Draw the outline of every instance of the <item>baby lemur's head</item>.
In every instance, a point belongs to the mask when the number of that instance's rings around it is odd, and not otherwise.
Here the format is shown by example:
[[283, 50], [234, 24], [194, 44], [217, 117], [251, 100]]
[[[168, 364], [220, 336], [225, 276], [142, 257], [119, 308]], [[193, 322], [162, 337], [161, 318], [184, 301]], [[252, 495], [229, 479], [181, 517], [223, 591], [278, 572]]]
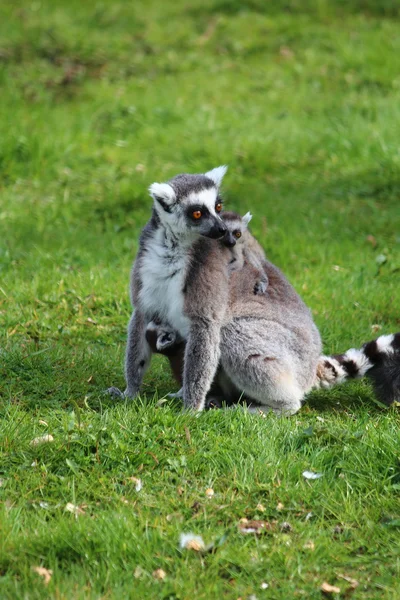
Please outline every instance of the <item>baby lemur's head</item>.
[[219, 213], [222, 211], [222, 200], [219, 193], [221, 183], [227, 169], [227, 166], [220, 166], [204, 174], [184, 174], [176, 176], [166, 183], [153, 183], [149, 189], [154, 202], [154, 208], [160, 223], [175, 236], [192, 237], [203, 236], [215, 239], [220, 239], [226, 234], [227, 228]]
[[223, 244], [228, 247], [234, 247], [238, 242], [241, 243], [244, 241], [243, 235], [247, 229], [249, 223], [252, 218], [251, 212], [246, 213], [242, 218], [239, 214], [229, 211], [225, 211], [221, 216], [223, 220], [227, 227], [227, 231], [222, 241]]

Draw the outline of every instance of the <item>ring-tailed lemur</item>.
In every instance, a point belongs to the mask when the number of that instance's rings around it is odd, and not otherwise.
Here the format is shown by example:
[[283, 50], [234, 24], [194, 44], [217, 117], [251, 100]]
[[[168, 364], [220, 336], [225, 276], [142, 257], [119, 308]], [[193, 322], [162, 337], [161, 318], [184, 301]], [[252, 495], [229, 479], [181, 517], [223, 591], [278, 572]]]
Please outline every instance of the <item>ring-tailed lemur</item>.
[[225, 228], [218, 214], [222, 208], [218, 192], [225, 169], [220, 167], [204, 175], [183, 175], [175, 177], [168, 184], [153, 184], [150, 189], [154, 200], [153, 216], [141, 235], [139, 253], [133, 270], [132, 285], [132, 300], [137, 308], [130, 322], [126, 360], [127, 396], [137, 393], [151, 354], [145, 335], [146, 326], [156, 313], [162, 322], [167, 322], [187, 341], [185, 350], [183, 395], [185, 407], [201, 411], [219, 363], [229, 385], [256, 402], [280, 413], [292, 414], [298, 410], [305, 395], [315, 384], [317, 369], [321, 362], [321, 339], [309, 310], [280, 271], [265, 259], [262, 266], [268, 279], [266, 294], [242, 294], [248, 289], [249, 278], [246, 266], [229, 274], [229, 252], [213, 240], [224, 235]]
[[[220, 217], [222, 203], [218, 190], [227, 167], [219, 167], [203, 175], [179, 175], [167, 183], [155, 183], [149, 188], [154, 201], [152, 217], [144, 229], [140, 238], [139, 251], [133, 267], [131, 281], [131, 297], [135, 310], [129, 323], [125, 368], [127, 386], [125, 396], [133, 396], [137, 394], [151, 357], [151, 349], [146, 339], [146, 330], [148, 323], [156, 318], [162, 323], [166, 323], [184, 339], [188, 341], [186, 351], [190, 348], [198, 357], [198, 365], [192, 377], [184, 376], [187, 400], [186, 405], [201, 409], [215, 373], [219, 358], [219, 323], [223, 316], [228, 294], [228, 265], [231, 255], [229, 248], [221, 247], [214, 241], [223, 237], [228, 229]], [[204, 274], [203, 265], [211, 260], [215, 256], [213, 273]], [[225, 281], [224, 291], [216, 293], [221, 281]], [[196, 292], [192, 287], [196, 281], [198, 285]], [[200, 399], [198, 399], [196, 389], [200, 390]], [[198, 347], [202, 347], [202, 352], [198, 353]]]

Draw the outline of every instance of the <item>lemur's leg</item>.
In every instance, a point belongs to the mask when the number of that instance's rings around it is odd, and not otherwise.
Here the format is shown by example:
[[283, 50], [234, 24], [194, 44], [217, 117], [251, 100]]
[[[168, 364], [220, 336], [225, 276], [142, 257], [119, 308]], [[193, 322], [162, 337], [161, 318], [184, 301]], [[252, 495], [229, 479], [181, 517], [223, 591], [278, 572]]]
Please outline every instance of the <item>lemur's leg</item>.
[[183, 395], [185, 408], [197, 411], [203, 410], [207, 394], [210, 388], [217, 370], [220, 356], [220, 326], [209, 319], [208, 318], [192, 318], [189, 337], [185, 350], [184, 364]]
[[226, 374], [238, 389], [242, 391], [250, 404], [252, 399], [258, 404], [271, 408], [276, 414], [289, 415], [296, 413], [300, 408], [305, 394], [311, 386], [307, 382], [312, 380], [316, 361], [312, 358], [309, 363], [301, 358], [303, 347], [296, 348], [299, 352], [293, 351], [294, 342], [300, 346], [301, 340], [293, 340], [293, 333], [273, 322], [257, 318], [238, 320], [223, 328], [221, 334], [221, 363]]
[[144, 375], [150, 363], [152, 353], [145, 336], [146, 328], [147, 323], [143, 315], [139, 310], [135, 310], [131, 317], [128, 327], [128, 336], [125, 361], [125, 367], [126, 389], [124, 393], [126, 397], [134, 397], [138, 393], [141, 386]]

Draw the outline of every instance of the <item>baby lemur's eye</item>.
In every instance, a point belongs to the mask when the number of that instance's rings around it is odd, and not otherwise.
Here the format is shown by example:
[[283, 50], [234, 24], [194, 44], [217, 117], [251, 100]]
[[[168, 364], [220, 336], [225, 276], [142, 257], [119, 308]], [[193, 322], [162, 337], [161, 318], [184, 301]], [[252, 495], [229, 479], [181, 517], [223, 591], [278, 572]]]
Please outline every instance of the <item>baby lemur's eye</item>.
[[220, 202], [216, 204], [215, 209], [217, 213], [221, 212], [222, 208], [222, 202], [221, 204]]
[[192, 213], [192, 217], [197, 220], [201, 218], [202, 214], [202, 212], [198, 210]]
[[240, 231], [236, 231], [234, 234], [234, 236], [238, 239], [241, 237], [242, 233]]

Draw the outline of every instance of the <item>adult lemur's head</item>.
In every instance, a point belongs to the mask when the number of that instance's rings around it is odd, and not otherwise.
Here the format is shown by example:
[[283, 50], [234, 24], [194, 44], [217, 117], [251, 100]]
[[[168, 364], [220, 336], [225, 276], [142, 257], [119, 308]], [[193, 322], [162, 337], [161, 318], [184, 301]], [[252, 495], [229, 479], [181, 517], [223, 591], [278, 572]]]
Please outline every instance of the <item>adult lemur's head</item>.
[[161, 223], [177, 235], [183, 235], [196, 234], [215, 239], [222, 238], [228, 229], [220, 216], [222, 209], [222, 201], [219, 194], [220, 184], [227, 170], [227, 166], [220, 166], [204, 174], [186, 174], [178, 175], [166, 183], [153, 183], [149, 189], [154, 201], [154, 207]]

